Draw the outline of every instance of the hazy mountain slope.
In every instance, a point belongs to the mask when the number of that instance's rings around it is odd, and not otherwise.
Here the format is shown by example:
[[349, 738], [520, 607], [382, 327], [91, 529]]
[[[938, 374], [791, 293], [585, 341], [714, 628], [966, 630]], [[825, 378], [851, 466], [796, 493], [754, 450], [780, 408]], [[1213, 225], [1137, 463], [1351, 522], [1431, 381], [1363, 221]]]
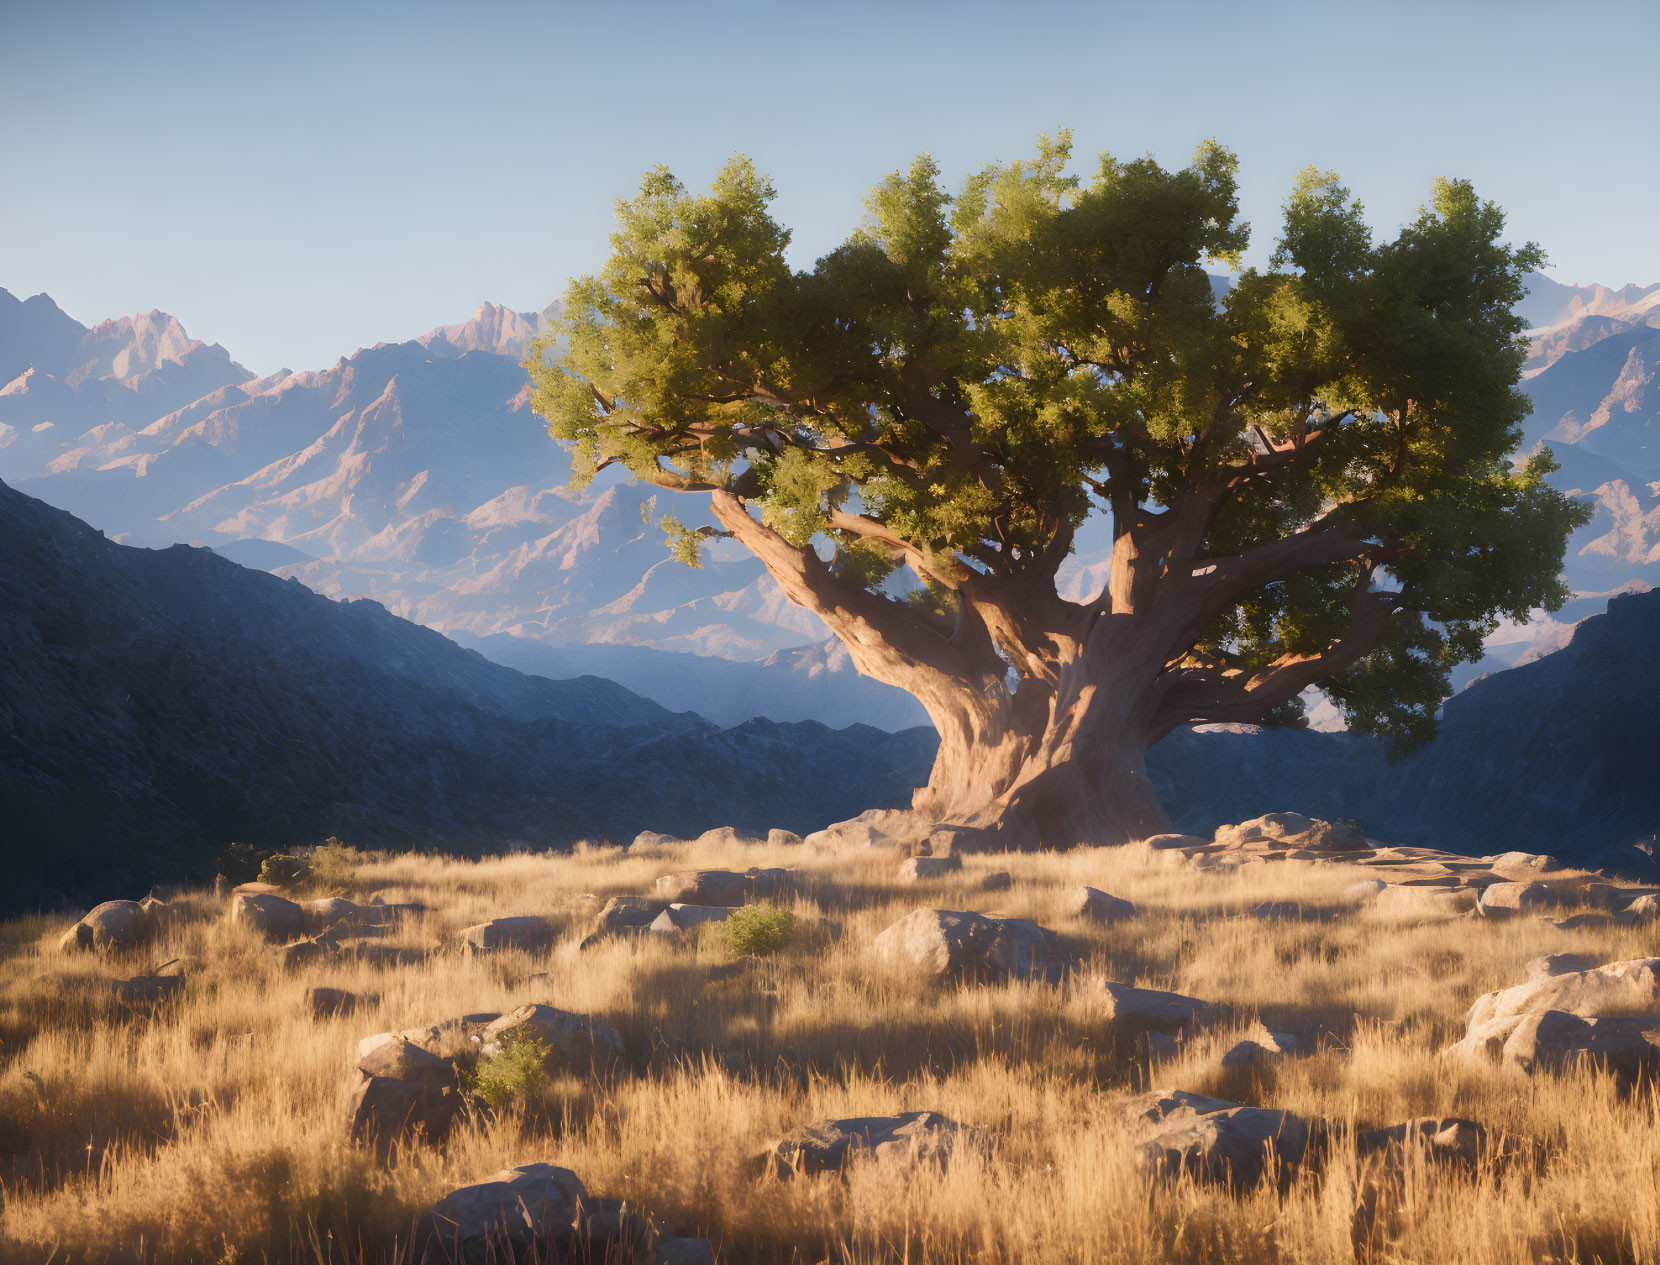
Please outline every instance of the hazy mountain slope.
[[1648, 872], [1649, 861], [1630, 846], [1660, 832], [1660, 591], [1612, 597], [1606, 612], [1581, 621], [1567, 646], [1534, 662], [1483, 678], [1446, 703], [1438, 739], [1398, 765], [1389, 766], [1379, 744], [1351, 735], [1285, 731], [1179, 731], [1155, 749], [1150, 764], [1163, 801], [1181, 828], [1207, 832], [1220, 823], [1282, 808], [1355, 818], [1375, 837], [1478, 854], [1513, 849], [1545, 852], [1638, 873]]
[[364, 843], [498, 847], [514, 839], [555, 845], [586, 836], [626, 837], [646, 826], [689, 833], [718, 824], [809, 829], [904, 795], [932, 736], [761, 722], [725, 731], [689, 715], [676, 715], [596, 677], [554, 682], [512, 672], [369, 603], [337, 604], [302, 587], [186, 546], [151, 552], [113, 544], [70, 516], [0, 484], [0, 641], [0, 813], [9, 843], [5, 903], [25, 904], [62, 895], [84, 901], [134, 894], [157, 878], [201, 871], [231, 838], [285, 847], [335, 833]]

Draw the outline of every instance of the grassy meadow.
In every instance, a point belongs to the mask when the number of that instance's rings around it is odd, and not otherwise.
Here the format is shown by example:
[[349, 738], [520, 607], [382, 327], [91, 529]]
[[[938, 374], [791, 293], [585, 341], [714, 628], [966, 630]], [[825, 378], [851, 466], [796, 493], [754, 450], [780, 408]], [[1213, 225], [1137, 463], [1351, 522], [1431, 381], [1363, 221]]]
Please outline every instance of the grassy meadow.
[[[1539, 919], [1379, 922], [1339, 895], [1368, 871], [1341, 864], [1287, 860], [1203, 873], [1144, 847], [965, 858], [965, 869], [940, 880], [901, 885], [895, 853], [685, 844], [640, 856], [605, 847], [464, 861], [413, 855], [368, 856], [335, 890], [427, 906], [386, 943], [433, 951], [412, 966], [327, 961], [284, 972], [276, 949], [225, 918], [227, 900], [199, 890], [178, 896], [182, 917], [142, 952], [102, 957], [56, 949], [69, 918], [27, 917], [0, 927], [0, 1259], [9, 1262], [374, 1262], [408, 1260], [412, 1218], [447, 1191], [511, 1165], [543, 1160], [574, 1169], [594, 1195], [635, 1201], [681, 1234], [709, 1237], [727, 1262], [941, 1265], [972, 1262], [1634, 1262], [1660, 1259], [1660, 1107], [1647, 1091], [1624, 1096], [1597, 1074], [1524, 1076], [1440, 1059], [1478, 994], [1522, 981], [1530, 957], [1573, 950], [1603, 961], [1660, 954], [1656, 923], [1559, 931]], [[359, 1038], [536, 1001], [598, 1016], [622, 1034], [629, 1066], [615, 1077], [557, 1076], [531, 1099], [463, 1119], [442, 1149], [409, 1142], [383, 1162], [346, 1139], [346, 1099]], [[1328, 1161], [1246, 1194], [1141, 1174], [1115, 1104], [1145, 1088], [1183, 1089], [1330, 1119], [1336, 1128]], [[650, 894], [653, 879], [676, 869], [794, 867], [795, 939], [773, 956], [731, 959], [716, 933], [610, 941], [577, 950], [607, 896]], [[1079, 964], [1060, 982], [935, 985], [877, 959], [871, 941], [902, 914], [922, 906], [1025, 916], [1055, 930]], [[926, 1109], [990, 1130], [988, 1147], [960, 1151], [947, 1167], [855, 1164], [843, 1178], [755, 1177], [752, 1158], [782, 1132], [818, 1119]], [[1224, 1003], [1230, 1016], [1157, 1065], [1113, 1040], [1099, 981], [1138, 983]], [[1474, 1172], [1413, 1166], [1381, 1185], [1351, 1134], [1425, 1115], [1463, 1116], [1484, 1124], [1501, 1144]], [[506, 914], [542, 914], [565, 930], [551, 950], [464, 955], [455, 944], [460, 927]], [[190, 964], [183, 995], [151, 1009], [117, 1003], [107, 984], [175, 957]], [[1249, 1071], [1223, 1071], [1219, 1056], [1257, 1023], [1299, 1035], [1307, 1053]], [[1065, 915], [1065, 893], [1082, 882], [1135, 902], [1140, 916], [1105, 926]], [[316, 1020], [305, 999], [320, 984], [376, 996], [356, 1014]], [[1269, 901], [1298, 901], [1324, 916], [1305, 921], [1260, 921], [1248, 911]], [[1007, 869], [1012, 888], [982, 892], [984, 875]]]

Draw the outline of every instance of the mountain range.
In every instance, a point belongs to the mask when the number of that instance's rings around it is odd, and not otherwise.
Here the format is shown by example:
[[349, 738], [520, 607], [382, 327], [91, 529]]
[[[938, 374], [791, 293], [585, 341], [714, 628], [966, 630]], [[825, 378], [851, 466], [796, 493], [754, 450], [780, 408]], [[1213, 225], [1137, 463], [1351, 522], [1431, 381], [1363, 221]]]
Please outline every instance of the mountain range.
[[281, 849], [339, 834], [353, 843], [462, 851], [513, 844], [561, 846], [582, 838], [626, 840], [647, 827], [689, 836], [716, 825], [806, 832], [872, 807], [901, 805], [932, 758], [934, 734], [755, 720], [724, 729], [690, 712], [675, 713], [596, 676], [553, 681], [501, 666], [365, 599], [338, 601], [187, 544], [152, 550], [117, 544], [72, 516], [0, 484], [0, 736], [0, 814], [7, 860], [0, 909], [141, 895], [155, 881], [210, 875], [218, 852], [232, 840]]
[[[789, 604], [750, 555], [718, 541], [699, 571], [669, 559], [652, 518], [667, 508], [694, 528], [706, 521], [700, 498], [675, 498], [607, 475], [579, 494], [566, 487], [567, 460], [531, 411], [520, 360], [555, 310], [523, 314], [486, 303], [468, 320], [409, 341], [366, 348], [324, 370], [253, 377], [221, 348], [191, 340], [176, 320], [158, 312], [85, 328], [41, 294], [22, 301], [0, 290], [0, 477], [133, 545], [193, 541], [333, 597], [371, 597], [398, 614], [446, 633], [502, 662], [539, 673], [601, 673], [666, 705], [730, 724], [751, 716], [902, 727], [927, 721], [910, 696], [858, 676], [817, 618]], [[1566, 576], [1577, 597], [1562, 613], [1495, 632], [1485, 661], [1458, 674], [1457, 685], [1562, 646], [1574, 622], [1605, 607], [1611, 596], [1660, 584], [1660, 445], [1655, 444], [1660, 352], [1660, 287], [1566, 286], [1538, 274], [1520, 311], [1534, 328], [1525, 389], [1534, 401], [1527, 446], [1548, 445], [1561, 465], [1551, 482], [1594, 503], [1596, 519], [1571, 539]], [[1085, 529], [1059, 581], [1069, 595], [1099, 582], [1111, 546], [1106, 531]]]

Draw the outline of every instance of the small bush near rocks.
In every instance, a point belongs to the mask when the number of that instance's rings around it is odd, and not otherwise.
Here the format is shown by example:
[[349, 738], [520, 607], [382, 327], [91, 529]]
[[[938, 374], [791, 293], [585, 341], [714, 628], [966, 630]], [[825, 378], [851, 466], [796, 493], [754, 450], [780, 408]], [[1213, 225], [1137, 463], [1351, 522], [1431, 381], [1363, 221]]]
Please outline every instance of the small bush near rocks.
[[504, 1040], [499, 1051], [480, 1059], [472, 1071], [461, 1075], [462, 1087], [476, 1094], [491, 1106], [498, 1108], [514, 1102], [527, 1103], [535, 1101], [548, 1089], [551, 1081], [544, 1066], [549, 1052], [544, 1040], [530, 1035], [521, 1035]]
[[239, 842], [231, 842], [221, 853], [218, 859], [218, 872], [233, 886], [257, 880], [261, 874], [262, 860], [261, 854], [251, 845]]
[[788, 910], [762, 904], [752, 904], [735, 910], [720, 926], [726, 950], [732, 957], [763, 956], [776, 952], [788, 943], [794, 930], [795, 916]]
[[267, 857], [259, 870], [259, 880], [282, 888], [296, 887], [308, 881], [311, 876], [311, 867], [301, 858], [284, 853]]
[[313, 848], [307, 858], [312, 880], [319, 888], [341, 892], [350, 888], [360, 867], [368, 858], [356, 848], [331, 835], [324, 843]]

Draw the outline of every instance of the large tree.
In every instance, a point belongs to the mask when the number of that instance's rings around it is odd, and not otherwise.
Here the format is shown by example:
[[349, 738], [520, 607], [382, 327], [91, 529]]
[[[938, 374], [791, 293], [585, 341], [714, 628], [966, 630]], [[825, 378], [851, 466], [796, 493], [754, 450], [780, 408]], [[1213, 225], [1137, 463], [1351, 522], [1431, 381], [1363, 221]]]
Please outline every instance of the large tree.
[[[1356, 729], [1409, 745], [1428, 738], [1453, 665], [1475, 659], [1497, 619], [1561, 605], [1564, 540], [1583, 512], [1544, 483], [1549, 457], [1512, 464], [1527, 406], [1517, 387], [1526, 342], [1513, 311], [1540, 251], [1503, 243], [1503, 213], [1461, 181], [1437, 181], [1419, 215], [1390, 241], [1375, 242], [1358, 205], [1330, 172], [1305, 171], [1290, 194], [1269, 267], [1245, 270], [1219, 301], [1203, 264], [1238, 265], [1248, 228], [1238, 220], [1234, 155], [1207, 142], [1184, 170], [1103, 156], [1089, 183], [1067, 174], [1071, 138], [1062, 132], [1025, 161], [985, 168], [949, 197], [926, 156], [870, 190], [866, 224], [806, 272], [785, 262], [789, 233], [768, 214], [774, 188], [743, 158], [730, 162], [703, 196], [656, 168], [618, 209], [609, 262], [570, 286], [559, 331], [525, 361], [553, 437], [573, 442], [576, 480], [618, 463], [657, 487], [707, 496], [717, 528], [669, 528], [690, 561], [705, 535], [728, 535], [755, 554], [788, 596], [828, 624], [862, 673], [914, 693], [939, 729], [939, 758], [913, 803], [919, 821], [990, 831], [1011, 846], [1122, 842], [1166, 828], [1143, 762], [1147, 748], [1179, 725], [1293, 719], [1307, 687], [1320, 686]], [[1055, 580], [1083, 522], [1106, 514], [1113, 544], [1098, 591], [1064, 601]]]

